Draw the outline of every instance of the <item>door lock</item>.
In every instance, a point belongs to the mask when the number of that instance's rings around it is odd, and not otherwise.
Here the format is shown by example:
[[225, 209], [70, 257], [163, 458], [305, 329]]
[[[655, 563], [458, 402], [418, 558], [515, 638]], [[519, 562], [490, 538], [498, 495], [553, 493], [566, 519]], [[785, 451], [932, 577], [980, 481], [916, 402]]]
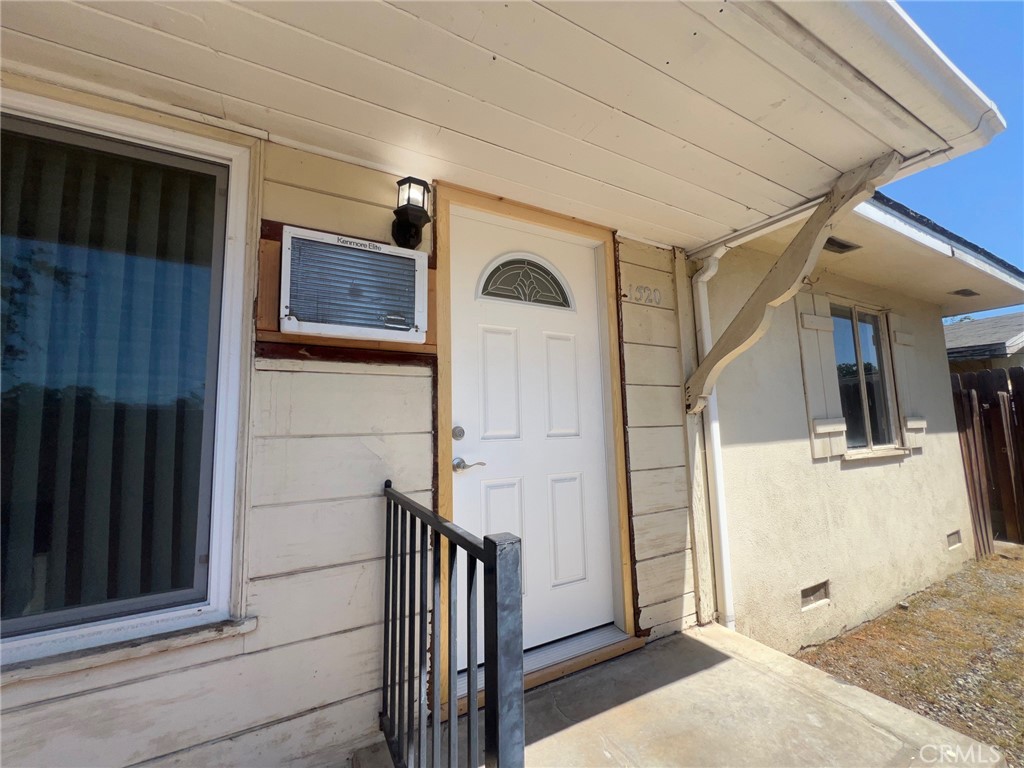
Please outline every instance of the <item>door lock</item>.
[[477, 462], [469, 464], [462, 457], [455, 457], [452, 462], [453, 472], [460, 473], [465, 471], [470, 468], [478, 466], [486, 466], [486, 462]]
[[452, 430], [452, 435], [453, 439], [457, 441], [462, 440], [465, 436], [465, 429], [460, 426], [455, 426]]

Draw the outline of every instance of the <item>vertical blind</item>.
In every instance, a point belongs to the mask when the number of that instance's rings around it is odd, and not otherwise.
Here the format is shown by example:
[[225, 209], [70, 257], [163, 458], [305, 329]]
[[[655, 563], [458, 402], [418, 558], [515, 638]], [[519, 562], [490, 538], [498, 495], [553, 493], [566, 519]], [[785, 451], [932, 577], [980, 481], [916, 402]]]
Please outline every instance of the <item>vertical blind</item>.
[[195, 601], [206, 595], [213, 429], [226, 168], [34, 124], [5, 120], [0, 138], [2, 157], [2, 402], [2, 631], [7, 635]]

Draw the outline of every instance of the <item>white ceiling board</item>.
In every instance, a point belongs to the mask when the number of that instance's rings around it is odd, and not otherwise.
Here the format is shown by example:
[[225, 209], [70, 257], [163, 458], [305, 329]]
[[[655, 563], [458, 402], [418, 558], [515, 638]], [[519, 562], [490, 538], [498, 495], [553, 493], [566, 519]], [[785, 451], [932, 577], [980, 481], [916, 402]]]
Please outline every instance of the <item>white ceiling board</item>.
[[[105, 89], [133, 93], [147, 100], [169, 104], [224, 119], [222, 96], [218, 93], [160, 75], [145, 72], [133, 67], [72, 49], [57, 43], [30, 36], [4, 26], [0, 31], [0, 43], [6, 67], [33, 76], [43, 77], [43, 73], [75, 72], [74, 81], [103, 83]], [[23, 68], [22, 62], [30, 63], [30, 69]]]
[[549, 78], [543, 77], [439, 27], [424, 22], [406, 11], [384, 3], [366, 2], [360, 4], [358, 13], [351, 13], [340, 3], [261, 2], [241, 3], [249, 10], [270, 17], [415, 74], [423, 78], [529, 118], [574, 138], [583, 139], [614, 110], [609, 106], [588, 98]]
[[3, 50], [19, 57], [27, 51], [34, 58], [62, 68], [69, 67], [87, 77], [94, 77], [113, 86], [121, 85], [126, 73], [140, 96], [162, 100], [171, 92], [185, 111], [197, 109], [241, 125], [260, 125], [272, 134], [271, 139], [370, 167], [387, 169], [394, 174], [411, 173], [429, 178], [440, 178], [589, 221], [598, 221], [617, 228], [644, 228], [659, 242], [672, 243], [686, 238], [685, 233], [651, 224], [602, 207], [583, 204], [579, 200], [563, 198], [533, 187], [520, 185], [497, 176], [425, 156], [380, 140], [266, 109], [262, 105], [225, 96], [194, 86], [180, 89], [181, 84], [163, 77], [146, 73], [140, 79], [138, 71], [117, 63], [4, 29], [2, 36]]
[[[341, 3], [297, 4], [293, 2], [245, 3], [248, 8], [390, 64], [505, 111], [507, 118], [516, 115], [681, 179], [698, 178], [702, 183], [691, 185], [713, 206], [717, 196], [766, 214], [786, 209], [802, 198], [782, 186], [745, 172], [743, 168], [578, 92], [393, 6], [376, 3], [361, 4], [359, 14], [349, 14]], [[665, 198], [685, 208], [685, 199]], [[654, 140], [658, 151], [644, 151]]]
[[[203, 9], [204, 16], [222, 51], [276, 71], [282, 72], [472, 137], [486, 136], [489, 143], [593, 179], [599, 170], [601, 181], [681, 210], [702, 221], [693, 232], [698, 235], [710, 229], [737, 228], [761, 219], [760, 213], [698, 185], [572, 137], [411, 72], [366, 56], [259, 14], [219, 5]], [[302, 46], [302, 57], [292, 55], [293, 46]], [[329, 28], [345, 27], [343, 18]], [[363, 30], [369, 39], [371, 28]], [[394, 83], [383, 89], [380, 83]], [[324, 8], [339, 8], [328, 4]]]
[[800, 194], [750, 172], [738, 164], [726, 163], [720, 158], [702, 150], [692, 153], [679, 151], [680, 139], [623, 112], [614, 112], [607, 122], [595, 128], [587, 140], [621, 153], [628, 153], [646, 164], [655, 165], [665, 171], [684, 178], [698, 179], [722, 194], [745, 204], [769, 216], [789, 210], [805, 200]]
[[469, 167], [431, 157], [335, 127], [310, 121], [260, 106], [225, 97], [224, 110], [229, 119], [246, 124], [257, 118], [269, 133], [271, 140], [313, 151], [320, 151], [350, 162], [365, 163], [371, 167], [402, 169], [420, 177], [442, 179], [474, 189], [616, 229], [650, 232], [648, 237], [657, 242], [672, 243], [688, 236], [674, 230], [663, 228], [610, 209], [573, 198], [566, 198], [547, 190], [525, 185]]
[[765, 66], [758, 56], [701, 16], [674, 2], [650, 3], [640, 15], [626, 2], [543, 2], [546, 7], [643, 61], [649, 65], [803, 150], [833, 168], [844, 169], [855, 168], [886, 153], [890, 147], [869, 133], [833, 106], [831, 100], [818, 97], [775, 68]]
[[69, 68], [85, 77], [94, 77], [115, 87], [129, 81], [140, 96], [178, 105], [186, 109], [195, 109], [245, 125], [258, 125], [275, 134], [273, 139], [372, 166], [388, 168], [394, 173], [410, 173], [430, 178], [440, 178], [590, 221], [603, 223], [611, 227], [641, 229], [660, 242], [676, 242], [692, 238], [684, 233], [625, 215], [621, 212], [563, 197], [425, 155], [372, 138], [300, 118], [160, 76], [134, 70], [129, 67], [5, 29], [1, 35], [5, 53], [18, 58], [27, 55], [48, 65]]
[[[518, 154], [595, 181], [598, 170], [604, 194], [622, 202], [626, 213], [636, 204], [630, 198], [645, 198], [638, 204], [664, 210], [663, 222], [686, 220], [686, 230], [699, 237], [759, 220], [760, 216], [745, 206], [709, 192], [703, 188], [571, 137], [443, 86], [260, 15], [217, 3], [202, 10], [219, 50], [277, 72], [281, 72], [446, 129], [466, 139], [479, 151], [481, 142], [473, 137], [487, 137], [485, 143], [492, 154]], [[303, 56], [291, 53], [301, 46]], [[460, 148], [468, 142], [456, 140]]]
[[501, 3], [413, 2], [399, 4], [406, 10], [454, 32], [471, 26], [475, 30], [469, 39], [528, 68], [535, 70], [713, 153], [729, 159], [788, 188], [800, 191], [811, 179], [820, 184], [836, 178], [835, 170], [785, 141], [569, 21], [538, 5], [519, 2]]

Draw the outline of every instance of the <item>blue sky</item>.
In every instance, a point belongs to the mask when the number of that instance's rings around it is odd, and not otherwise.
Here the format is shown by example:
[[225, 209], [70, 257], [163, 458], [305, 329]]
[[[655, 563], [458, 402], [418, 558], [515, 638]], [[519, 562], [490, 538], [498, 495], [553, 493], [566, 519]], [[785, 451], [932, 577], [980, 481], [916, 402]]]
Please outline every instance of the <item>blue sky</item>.
[[[882, 192], [1019, 267], [1024, 268], [1024, 4], [1018, 0], [995, 2], [978, 0], [945, 2], [902, 0], [901, 6], [962, 72], [995, 102], [1009, 127], [984, 148], [885, 187]], [[1010, 309], [973, 315], [999, 314]]]

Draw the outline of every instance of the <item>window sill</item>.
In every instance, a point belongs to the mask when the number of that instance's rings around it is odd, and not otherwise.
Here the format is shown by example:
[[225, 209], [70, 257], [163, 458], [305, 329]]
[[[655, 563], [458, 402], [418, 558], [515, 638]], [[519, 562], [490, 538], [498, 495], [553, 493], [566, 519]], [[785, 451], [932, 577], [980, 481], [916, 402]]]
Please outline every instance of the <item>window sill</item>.
[[831, 605], [831, 598], [825, 598], [823, 599], [817, 600], [807, 605], [801, 607], [801, 613], [803, 613]]
[[257, 617], [228, 620], [105, 645], [78, 651], [69, 652], [3, 666], [0, 676], [0, 687], [17, 682], [49, 678], [176, 649], [248, 634], [257, 628]]
[[876, 459], [881, 458], [906, 457], [910, 456], [912, 452], [910, 448], [896, 447], [887, 447], [876, 449], [865, 449], [849, 451], [842, 456], [842, 461], [854, 461]]

